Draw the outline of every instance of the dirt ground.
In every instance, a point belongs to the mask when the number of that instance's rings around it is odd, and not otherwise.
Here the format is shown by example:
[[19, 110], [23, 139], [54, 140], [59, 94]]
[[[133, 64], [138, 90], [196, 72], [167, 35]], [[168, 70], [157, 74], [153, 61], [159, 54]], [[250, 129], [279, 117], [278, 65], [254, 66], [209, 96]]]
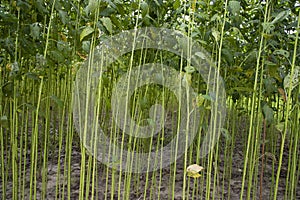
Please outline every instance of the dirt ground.
[[[183, 166], [183, 159], [179, 158], [176, 163], [176, 172], [174, 190], [172, 187], [173, 174], [172, 167], [161, 170], [161, 175], [159, 171], [149, 173], [148, 184], [145, 190], [146, 180], [146, 174], [132, 174], [132, 182], [128, 198], [135, 200], [144, 199], [144, 191], [146, 191], [146, 199], [173, 199], [178, 200], [182, 199], [183, 177], [185, 176]], [[237, 135], [237, 139], [234, 145], [233, 152], [231, 173], [227, 172], [225, 167], [225, 155], [224, 150], [220, 144], [218, 167], [212, 171], [211, 178], [213, 180], [214, 175], [217, 175], [217, 180], [215, 190], [211, 190], [211, 199], [239, 199], [241, 191], [244, 159], [243, 152], [244, 145]], [[68, 172], [64, 163], [66, 151], [61, 150], [60, 167], [60, 171], [58, 171], [58, 153], [55, 149], [49, 156], [47, 178], [48, 177], [46, 199], [55, 199], [56, 189], [59, 184], [60, 194], [65, 194], [63, 198], [67, 199], [67, 180], [64, 179], [64, 173]], [[97, 188], [94, 189], [98, 196], [93, 199], [118, 199], [118, 184], [119, 172], [114, 173], [115, 186], [112, 185], [112, 181], [111, 170], [104, 165], [98, 162], [97, 169], [98, 174], [97, 181]], [[71, 199], [78, 199], [79, 194], [81, 154], [79, 144], [74, 143], [72, 148], [71, 167], [71, 188], [70, 186]], [[207, 174], [204, 171], [199, 179], [187, 178], [186, 199], [205, 199]], [[265, 167], [263, 183], [263, 195], [262, 199], [271, 199], [273, 192], [270, 188], [272, 188], [272, 158], [266, 156], [265, 163]], [[286, 184], [288, 149], [285, 149], [283, 163], [281, 173], [277, 199], [284, 199], [284, 195]], [[24, 199], [29, 199], [30, 169], [30, 152], [28, 152], [27, 161]], [[11, 176], [8, 177], [6, 188], [6, 195], [7, 199], [12, 199], [12, 188], [14, 187], [11, 180]], [[37, 199], [41, 199], [42, 183], [41, 175], [37, 174]], [[251, 199], [255, 196], [259, 200], [259, 172], [256, 179], [257, 182], [256, 194], [251, 194]], [[125, 193], [124, 183], [121, 181], [121, 199], [126, 198], [123, 196]], [[300, 199], [300, 181], [298, 180], [298, 187], [296, 199]], [[244, 196], [246, 200], [247, 190], [247, 185], [245, 185]], [[2, 184], [0, 184], [0, 193], [3, 192]], [[132, 183], [138, 179], [140, 184]], [[111, 188], [115, 188], [112, 196]], [[224, 173], [231, 176], [223, 177]], [[61, 178], [58, 185], [57, 177]], [[260, 169], [260, 162], [258, 162], [258, 169]], [[174, 191], [174, 198], [172, 198], [172, 191]], [[213, 182], [211, 182], [211, 188], [213, 188]], [[122, 180], [126, 175], [124, 172]], [[161, 177], [161, 184], [158, 183]], [[62, 196], [57, 197], [62, 200]]]
[[[211, 191], [211, 195], [215, 194], [214, 199], [222, 199], [221, 193], [223, 193], [223, 199], [239, 199], [241, 190], [243, 171], [243, 156], [240, 143], [235, 146], [231, 175], [230, 179], [222, 180], [224, 169], [222, 160], [224, 156], [220, 154], [220, 163], [218, 169], [218, 182], [217, 190]], [[162, 176], [161, 187], [159, 188], [155, 182], [151, 192], [152, 196], [150, 198], [150, 189], [147, 189], [147, 199], [172, 199], [171, 192], [170, 180], [172, 180], [172, 172], [169, 168], [162, 170]], [[64, 162], [64, 155], [61, 158], [61, 173], [57, 173], [58, 165], [55, 159], [50, 159], [48, 165], [48, 174], [47, 195], [46, 199], [55, 199], [55, 194], [57, 182], [57, 175], [60, 174], [60, 183], [62, 188], [63, 182], [67, 182], [63, 180]], [[71, 199], [78, 199], [80, 178], [80, 168], [81, 154], [78, 148], [75, 147], [72, 152], [71, 171]], [[189, 186], [189, 195], [186, 199], [205, 199], [204, 195], [206, 191], [205, 180], [206, 174], [204, 173], [200, 179], [187, 179]], [[108, 175], [108, 188], [106, 188], [106, 181], [105, 166], [99, 163], [98, 176], [98, 187], [96, 190], [98, 194], [98, 199], [104, 199], [106, 194], [109, 200], [111, 197], [111, 187], [112, 179], [111, 175]], [[183, 164], [179, 158], [177, 164], [174, 199], [178, 200], [182, 199], [183, 175], [184, 177]], [[271, 162], [266, 159], [266, 162], [263, 186], [263, 199], [270, 199], [271, 177], [271, 171], [272, 167]], [[144, 197], [146, 174], [140, 174], [137, 176], [134, 173], [133, 177], [137, 177], [140, 179], [139, 186], [138, 188], [131, 187], [130, 199], [143, 199]], [[287, 171], [287, 166], [283, 164], [282, 171], [282, 175], [280, 178], [280, 182], [277, 199], [284, 199], [285, 183], [285, 175]], [[29, 172], [30, 166], [28, 162], [28, 175], [26, 179], [25, 195], [25, 199], [29, 199]], [[6, 189], [7, 199], [11, 199], [12, 187], [12, 183], [9, 181]], [[41, 188], [42, 188], [41, 178], [38, 176], [37, 193], [37, 199], [40, 199]], [[150, 181], [148, 184], [153, 184], [153, 173], [149, 173]], [[159, 173], [155, 173], [154, 177], [159, 182]], [[300, 199], [300, 190], [298, 190], [296, 199]], [[198, 180], [197, 188], [194, 188], [194, 182]], [[114, 181], [118, 182], [118, 173], [115, 174], [116, 180]], [[114, 199], [118, 199], [116, 189]], [[257, 188], [257, 198], [259, 195], [259, 188]], [[160, 191], [160, 195], [158, 198], [158, 188]], [[0, 185], [0, 191], [2, 191], [2, 185]], [[193, 190], [196, 190], [193, 197]], [[228, 193], [230, 190], [230, 198]], [[201, 198], [200, 194], [204, 194]], [[67, 189], [65, 186], [65, 193]], [[212, 188], [213, 183], [211, 183]]]

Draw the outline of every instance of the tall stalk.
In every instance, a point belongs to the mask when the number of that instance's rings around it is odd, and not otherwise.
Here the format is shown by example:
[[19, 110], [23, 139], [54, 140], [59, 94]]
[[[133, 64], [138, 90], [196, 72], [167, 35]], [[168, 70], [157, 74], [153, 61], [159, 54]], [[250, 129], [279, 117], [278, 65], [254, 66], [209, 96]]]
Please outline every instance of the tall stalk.
[[[255, 111], [257, 98], [258, 80], [260, 69], [260, 62], [261, 56], [263, 49], [264, 39], [263, 35], [264, 33], [264, 29], [261, 34], [260, 42], [256, 63], [255, 74], [255, 78], [254, 82], [252, 100], [251, 99], [250, 124], [248, 134], [247, 145], [244, 160], [243, 176], [240, 197], [241, 200], [243, 199], [243, 195], [246, 179], [247, 169], [249, 157], [250, 149], [250, 145], [252, 144], [254, 132], [253, 133], [254, 128], [253, 128], [255, 116], [256, 115]], [[264, 23], [268, 22], [267, 21], [267, 17], [268, 11], [269, 1], [267, 0], [265, 5], [264, 14]], [[250, 177], [252, 176], [250, 173]], [[248, 197], [249, 199], [249, 194]]]
[[[284, 130], [281, 138], [280, 153], [278, 164], [278, 168], [277, 170], [275, 187], [274, 196], [274, 200], [278, 199], [277, 198], [278, 188], [280, 175], [281, 171], [283, 156], [285, 143], [287, 134], [289, 130], [289, 119], [292, 107], [292, 92], [293, 78], [290, 79], [288, 90], [287, 93], [287, 99], [285, 113]], [[296, 31], [295, 36], [294, 48], [293, 52], [293, 56], [291, 66], [291, 77], [294, 77], [295, 75], [296, 60], [297, 54], [299, 36], [299, 32], [297, 31]], [[297, 22], [298, 21], [296, 30], [297, 30], [299, 30], [300, 26], [300, 13], [299, 11], [298, 18]]]

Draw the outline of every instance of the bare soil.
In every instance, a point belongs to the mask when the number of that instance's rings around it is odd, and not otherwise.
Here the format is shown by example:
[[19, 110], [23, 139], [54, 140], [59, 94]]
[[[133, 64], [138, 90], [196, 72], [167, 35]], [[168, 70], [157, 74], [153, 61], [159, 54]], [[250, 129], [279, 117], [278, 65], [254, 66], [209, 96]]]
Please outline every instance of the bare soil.
[[[118, 195], [121, 199], [125, 198], [124, 180], [125, 176], [131, 175], [131, 184], [127, 198], [139, 200], [144, 198], [144, 193], [146, 192], [145, 199], [173, 199], [178, 200], [182, 199], [183, 181], [185, 175], [183, 167], [183, 158], [179, 158], [176, 163], [176, 173], [173, 169], [173, 165], [160, 171], [148, 173], [148, 182], [146, 182], [147, 174], [120, 174], [116, 170], [113, 177], [111, 169], [98, 162], [97, 167], [96, 187], [94, 191], [95, 199], [119, 199]], [[58, 164], [58, 144], [52, 144], [55, 148], [49, 152], [46, 192], [45, 199], [56, 199], [55, 194], [60, 190], [58, 198], [61, 199], [63, 193], [66, 200], [68, 189], [70, 190], [71, 199], [78, 199], [79, 195], [81, 160], [81, 152], [79, 143], [74, 143], [72, 148], [70, 170], [65, 162], [66, 153], [64, 143], [60, 153], [61, 156]], [[210, 176], [212, 181], [216, 175], [216, 182], [211, 181], [210, 188], [215, 184], [215, 189], [210, 191], [211, 199], [240, 199], [243, 175], [244, 155], [243, 150], [245, 145], [238, 139], [242, 138], [237, 135], [235, 143], [233, 144], [232, 163], [231, 171], [223, 166], [229, 166], [224, 163], [228, 162], [228, 157], [226, 158], [224, 146], [224, 137], [220, 142], [219, 156], [217, 166], [213, 164], [213, 170]], [[186, 199], [205, 199], [206, 187], [206, 181], [208, 174], [204, 171], [199, 179], [187, 178], [186, 187]], [[274, 191], [271, 190], [274, 186], [275, 177], [272, 177], [272, 170], [277, 170], [277, 166], [272, 166], [272, 157], [266, 155], [265, 162], [262, 195], [262, 199], [272, 199]], [[284, 195], [286, 187], [286, 182], [288, 149], [286, 148], [284, 154], [277, 199], [284, 199]], [[24, 180], [25, 188], [24, 199], [29, 199], [30, 191], [30, 152], [28, 152], [26, 164], [26, 174], [22, 180], [20, 176], [19, 190]], [[5, 190], [7, 199], [12, 199], [12, 189], [17, 186], [12, 183], [11, 171], [8, 170], [8, 178]], [[258, 168], [257, 178], [254, 176], [253, 184], [257, 181], [255, 190], [255, 194], [250, 194], [252, 200], [254, 195], [259, 200], [259, 193], [260, 189], [259, 178], [261, 166], [260, 161], [255, 164]], [[37, 199], [41, 199], [42, 183], [42, 177], [40, 168], [38, 168], [36, 191]], [[298, 189], [296, 195], [296, 199], [300, 199], [300, 182], [298, 179]], [[70, 173], [70, 188], [67, 187], [67, 173]], [[246, 199], [247, 191], [247, 184], [246, 182], [243, 199]], [[121, 179], [120, 194], [118, 194], [118, 186], [120, 175]], [[4, 191], [1, 183], [0, 185], [0, 197]], [[175, 179], [175, 183], [172, 187], [172, 179]], [[76, 142], [78, 135], [73, 137]], [[19, 193], [20, 200], [23, 193]], [[91, 186], [88, 191], [91, 195]], [[43, 152], [39, 152], [40, 157]]]

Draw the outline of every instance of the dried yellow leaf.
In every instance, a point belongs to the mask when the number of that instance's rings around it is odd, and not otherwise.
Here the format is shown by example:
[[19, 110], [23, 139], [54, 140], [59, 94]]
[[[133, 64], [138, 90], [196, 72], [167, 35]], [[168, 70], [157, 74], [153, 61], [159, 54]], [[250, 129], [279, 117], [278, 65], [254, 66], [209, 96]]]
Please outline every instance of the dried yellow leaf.
[[187, 167], [187, 176], [195, 178], [197, 178], [201, 176], [199, 172], [200, 172], [204, 169], [203, 167], [196, 164], [194, 164]]

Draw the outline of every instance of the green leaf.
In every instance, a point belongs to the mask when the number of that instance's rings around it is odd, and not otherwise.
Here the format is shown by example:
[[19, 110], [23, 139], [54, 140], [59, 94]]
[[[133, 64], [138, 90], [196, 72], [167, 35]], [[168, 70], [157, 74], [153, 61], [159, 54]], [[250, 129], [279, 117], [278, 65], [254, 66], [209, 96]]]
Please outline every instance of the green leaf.
[[232, 34], [235, 36], [239, 36], [237, 37], [242, 38], [244, 39], [243, 34], [240, 30], [239, 28], [235, 27], [231, 27], [230, 29]]
[[89, 52], [90, 46], [90, 41], [83, 41], [82, 44], [82, 48], [85, 52]]
[[116, 10], [110, 7], [108, 7], [106, 8], [99, 13], [100, 16], [107, 16], [105, 17], [111, 16], [109, 17], [114, 16], [116, 15], [111, 15], [116, 12]]
[[25, 74], [27, 78], [34, 80], [39, 80], [38, 75], [35, 73], [29, 72]]
[[203, 98], [209, 101], [213, 101], [212, 97], [210, 95], [204, 94], [206, 95], [202, 95]]
[[0, 119], [0, 126], [7, 128], [9, 127], [8, 118], [8, 117], [4, 115], [5, 116], [1, 116]]
[[270, 66], [277, 66], [277, 64], [273, 62], [266, 60], [265, 63], [265, 65]]
[[111, 18], [105, 17], [100, 19], [102, 23], [107, 30], [111, 35], [112, 32], [112, 23], [110, 19]]
[[107, 2], [110, 6], [111, 7], [115, 9], [117, 9], [116, 3], [117, 4], [121, 4], [122, 2], [118, 0], [110, 1], [112, 0], [105, 0], [105, 2]]
[[289, 53], [288, 51], [281, 49], [277, 50], [276, 50], [272, 53], [275, 55], [279, 55], [283, 56], [288, 59], [290, 54]]
[[219, 22], [221, 19], [220, 15], [216, 14], [214, 14], [210, 19], [211, 22], [215, 21]]
[[216, 41], [219, 41], [220, 39], [220, 32], [218, 30], [214, 29], [212, 30], [212, 34]]
[[61, 99], [54, 95], [50, 96], [50, 97], [59, 107], [63, 107], [64, 103]]
[[284, 130], [284, 122], [279, 122], [281, 123], [278, 123], [275, 127], [279, 132], [283, 132]]
[[87, 36], [93, 33], [94, 31], [94, 29], [92, 27], [88, 26], [84, 28], [80, 35], [80, 41], [81, 41]]
[[20, 69], [18, 62], [14, 62], [13, 64], [12, 62], [11, 68], [11, 72], [17, 73]]
[[263, 80], [264, 84], [267, 94], [272, 94], [272, 93], [277, 91], [276, 86], [275, 88], [276, 83], [274, 79], [270, 77], [269, 77], [267, 78], [266, 78]]
[[229, 11], [234, 15], [238, 15], [240, 11], [240, 2], [238, 1], [231, 0], [233, 1], [229, 1], [228, 8], [229, 6]]
[[13, 96], [13, 92], [14, 88], [13, 82], [10, 81], [6, 83], [2, 86], [2, 91], [5, 96], [7, 97], [11, 97]]
[[39, 39], [40, 33], [40, 28], [38, 24], [39, 23], [34, 23], [30, 25], [30, 34], [34, 40]]
[[191, 74], [187, 73], [185, 73], [183, 79], [185, 82], [184, 84], [186, 84], [190, 86], [191, 86], [192, 82], [192, 78]]
[[69, 43], [60, 40], [60, 41], [57, 42], [57, 49], [62, 52], [67, 50], [67, 48], [66, 48], [68, 44]]
[[195, 72], [195, 68], [191, 66], [187, 66], [183, 69], [185, 69], [186, 73], [191, 74], [194, 72]]
[[29, 103], [25, 103], [24, 105], [26, 106], [28, 110], [32, 111], [36, 111], [37, 109], [37, 107]]
[[162, 83], [163, 81], [163, 75], [161, 74], [155, 74], [155, 77], [154, 78], [156, 82]]
[[273, 109], [269, 107], [267, 103], [263, 106], [263, 112], [264, 118], [265, 118], [268, 125], [272, 123], [274, 119], [274, 113]]
[[200, 94], [196, 97], [197, 106], [199, 106], [199, 107], [204, 105], [205, 101], [209, 101], [209, 102], [213, 101], [212, 97], [210, 95], [204, 94], [206, 95]]
[[267, 65], [268, 72], [270, 76], [276, 79], [281, 82], [282, 82], [282, 79], [280, 75], [279, 74], [277, 65], [274, 63], [271, 65]]
[[49, 52], [49, 55], [51, 59], [57, 62], [64, 62], [65, 60], [65, 58], [62, 53], [56, 50], [53, 50]]
[[2, 21], [6, 23], [15, 23], [19, 20], [13, 15], [5, 12], [0, 11], [0, 20], [1, 18], [0, 22], [2, 22]]
[[204, 60], [205, 58], [206, 60], [206, 57], [204, 53], [202, 52], [196, 52], [195, 55]]
[[275, 24], [277, 22], [279, 22], [285, 19], [289, 16], [290, 12], [289, 10], [286, 10], [281, 12], [273, 19], [274, 20], [270, 23]]
[[233, 90], [244, 92], [253, 92], [253, 89], [248, 87], [234, 87]]
[[141, 12], [143, 17], [145, 17], [147, 15], [149, 11], [149, 7], [147, 3], [143, 1], [143, 2], [140, 3]]
[[23, 12], [28, 12], [28, 11], [31, 7], [31, 5], [24, 1], [19, 1], [21, 0], [17, 1], [17, 7], [19, 7], [22, 11]]
[[179, 8], [181, 3], [180, 0], [175, 0], [175, 3], [174, 1], [173, 7], [175, 10]]
[[275, 28], [274, 24], [267, 22], [263, 23], [262, 24], [263, 28], [266, 33], [268, 34], [272, 32]]
[[48, 14], [49, 13], [45, 6], [45, 1], [41, 0], [36, 0], [38, 1], [33, 1], [35, 2], [35, 6], [38, 11], [42, 14]]
[[228, 130], [224, 128], [221, 128], [221, 132], [223, 136], [224, 136], [227, 141], [231, 140], [231, 137]]
[[88, 6], [85, 8], [84, 9], [84, 13], [85, 11], [86, 15], [93, 14], [95, 11], [98, 5], [98, 1], [96, 0], [89, 0]]
[[59, 15], [63, 24], [66, 24], [68, 21], [67, 15], [68, 16], [67, 12], [63, 11], [64, 10], [59, 10]]
[[291, 83], [291, 90], [292, 90], [299, 85], [300, 69], [300, 67], [298, 66], [296, 66], [294, 72], [292, 79], [291, 81], [291, 76], [290, 72], [287, 76], [285, 76], [283, 84], [284, 86], [284, 88], [287, 92], [287, 90], [290, 86]]
[[232, 65], [234, 61], [233, 54], [229, 49], [223, 48], [222, 50], [222, 54], [226, 61], [227, 61], [228, 65]]

